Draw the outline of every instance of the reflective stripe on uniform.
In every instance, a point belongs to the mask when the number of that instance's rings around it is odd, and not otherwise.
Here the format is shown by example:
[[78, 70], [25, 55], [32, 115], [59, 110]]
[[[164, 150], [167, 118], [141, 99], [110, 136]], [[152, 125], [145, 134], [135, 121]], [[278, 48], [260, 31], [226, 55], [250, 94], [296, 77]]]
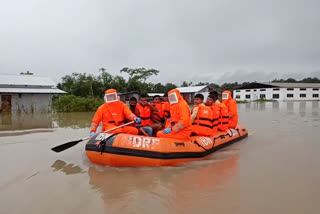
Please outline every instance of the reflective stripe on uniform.
[[91, 127], [97, 127], [99, 125], [96, 123], [91, 123]]
[[185, 126], [181, 126], [183, 125], [179, 122], [177, 124], [180, 128], [181, 129], [185, 128], [183, 127]]

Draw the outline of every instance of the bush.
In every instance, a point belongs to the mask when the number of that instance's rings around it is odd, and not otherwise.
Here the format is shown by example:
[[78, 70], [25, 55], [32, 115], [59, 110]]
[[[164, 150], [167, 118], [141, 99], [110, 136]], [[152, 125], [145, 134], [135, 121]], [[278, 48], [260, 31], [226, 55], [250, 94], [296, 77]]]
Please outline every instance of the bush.
[[80, 97], [72, 95], [63, 95], [65, 96], [61, 96], [58, 98], [53, 100], [53, 109], [58, 112], [81, 112], [96, 111], [98, 107], [104, 103], [103, 99], [92, 97]]

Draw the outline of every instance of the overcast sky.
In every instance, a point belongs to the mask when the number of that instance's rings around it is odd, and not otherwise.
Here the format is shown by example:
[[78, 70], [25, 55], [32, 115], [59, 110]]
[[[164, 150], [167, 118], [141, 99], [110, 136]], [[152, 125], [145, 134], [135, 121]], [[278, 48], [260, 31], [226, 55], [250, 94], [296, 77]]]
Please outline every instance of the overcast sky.
[[16, 74], [28, 70], [38, 75], [52, 77], [56, 82], [60, 81], [62, 76], [76, 72], [83, 72], [99, 75], [99, 67], [104, 67], [113, 75], [119, 74], [119, 70], [124, 67], [137, 67], [154, 68], [160, 70], [160, 74], [150, 80], [154, 82], [171, 82], [179, 84], [184, 80], [195, 82], [212, 82], [220, 84], [224, 82], [267, 81], [277, 78], [285, 78], [290, 77], [299, 78], [310, 76], [320, 77], [320, 0], [158, 0], [116, 0], [112, 1], [102, 0], [9, 0], [0, 0], [0, 74]]

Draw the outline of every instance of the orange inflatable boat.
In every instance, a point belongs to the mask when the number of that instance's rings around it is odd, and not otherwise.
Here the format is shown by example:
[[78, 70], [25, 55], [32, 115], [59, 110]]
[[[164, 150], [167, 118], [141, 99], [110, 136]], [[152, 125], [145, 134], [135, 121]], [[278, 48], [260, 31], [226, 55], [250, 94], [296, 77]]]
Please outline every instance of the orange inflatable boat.
[[121, 134], [111, 134], [99, 133], [92, 137], [86, 144], [86, 153], [88, 157], [93, 163], [120, 167], [154, 166], [173, 166], [192, 161], [208, 159], [211, 154], [216, 151], [240, 140], [248, 136], [248, 132], [246, 128], [242, 126], [239, 126], [235, 129], [230, 129], [226, 132], [217, 132], [213, 137], [195, 136], [191, 137], [191, 140], [185, 141], [176, 139], [149, 137], [137, 135]]

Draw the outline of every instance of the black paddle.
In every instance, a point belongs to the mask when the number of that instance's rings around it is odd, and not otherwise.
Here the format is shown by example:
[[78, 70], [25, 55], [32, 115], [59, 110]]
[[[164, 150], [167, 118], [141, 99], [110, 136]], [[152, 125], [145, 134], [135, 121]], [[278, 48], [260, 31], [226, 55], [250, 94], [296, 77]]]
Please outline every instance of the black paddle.
[[[68, 143], [62, 144], [60, 145], [52, 148], [50, 149], [58, 153], [59, 152], [63, 151], [76, 145], [81, 142], [90, 138], [91, 137], [87, 137], [79, 140], [67, 142]], [[130, 121], [132, 122], [127, 123], [111, 129], [107, 130], [102, 133], [104, 133], [115, 130], [134, 123], [134, 121]]]

